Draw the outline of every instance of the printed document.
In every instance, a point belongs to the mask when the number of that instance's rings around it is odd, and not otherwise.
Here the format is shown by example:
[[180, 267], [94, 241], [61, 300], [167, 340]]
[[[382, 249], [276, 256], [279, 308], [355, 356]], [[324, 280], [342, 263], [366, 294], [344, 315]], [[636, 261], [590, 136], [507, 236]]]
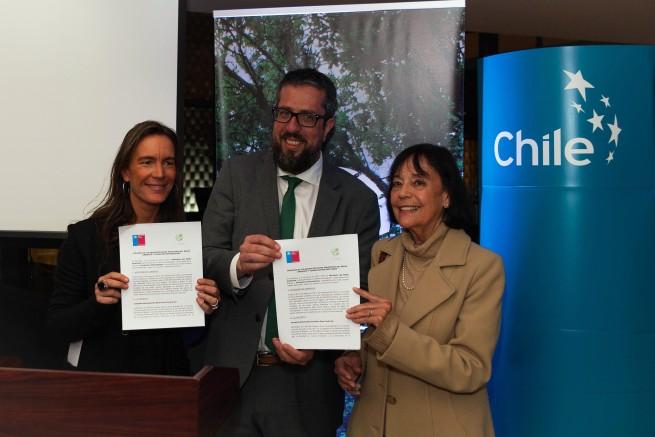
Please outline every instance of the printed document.
[[279, 336], [282, 342], [290, 344], [297, 349], [318, 349], [355, 350], [360, 348], [360, 332], [359, 325], [347, 319], [345, 315], [347, 309], [360, 303], [360, 297], [351, 289], [359, 286], [359, 267], [358, 238], [356, 234], [301, 239], [277, 240], [281, 247], [282, 257], [273, 263], [274, 282]]
[[195, 287], [197, 280], [203, 276], [201, 230], [200, 222], [174, 222], [164, 223], [138, 224], [120, 227], [119, 235], [121, 273], [129, 278], [129, 288], [122, 291], [122, 314], [123, 330], [129, 330], [204, 326], [204, 313], [196, 301], [197, 293]]

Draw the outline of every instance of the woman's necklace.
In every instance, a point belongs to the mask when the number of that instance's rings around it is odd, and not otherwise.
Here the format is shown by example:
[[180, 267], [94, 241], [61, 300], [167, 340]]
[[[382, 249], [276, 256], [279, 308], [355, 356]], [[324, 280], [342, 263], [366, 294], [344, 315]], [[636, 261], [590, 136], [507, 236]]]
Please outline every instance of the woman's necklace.
[[406, 252], [407, 254], [406, 250], [403, 254], [402, 264], [401, 271], [401, 281], [402, 285], [406, 290], [411, 291], [415, 289], [415, 285], [411, 287], [407, 285], [406, 278], [407, 274], [406, 259]]

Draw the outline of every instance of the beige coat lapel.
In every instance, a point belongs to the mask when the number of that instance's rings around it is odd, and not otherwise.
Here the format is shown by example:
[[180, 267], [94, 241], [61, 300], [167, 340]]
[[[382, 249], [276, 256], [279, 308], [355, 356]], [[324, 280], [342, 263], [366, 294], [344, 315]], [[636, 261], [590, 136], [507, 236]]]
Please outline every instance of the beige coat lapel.
[[[455, 288], [444, 275], [443, 267], [464, 265], [470, 244], [470, 238], [461, 230], [450, 229], [447, 233], [437, 256], [419, 279], [415, 289], [411, 293], [402, 311], [399, 315], [401, 321], [411, 327], [449, 298], [455, 292]], [[399, 257], [402, 261], [402, 245], [398, 244]]]
[[[373, 248], [371, 261], [373, 265], [369, 271], [369, 276], [368, 278], [370, 291], [375, 294], [390, 300], [393, 304], [395, 298], [402, 259], [402, 247], [398, 238], [395, 239], [378, 241]], [[380, 260], [384, 257], [384, 261]]]

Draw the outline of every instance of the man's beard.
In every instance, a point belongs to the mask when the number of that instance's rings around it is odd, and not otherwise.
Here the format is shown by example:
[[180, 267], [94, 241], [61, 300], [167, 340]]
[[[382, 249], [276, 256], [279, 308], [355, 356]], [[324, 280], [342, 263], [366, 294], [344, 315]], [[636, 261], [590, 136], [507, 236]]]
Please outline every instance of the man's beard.
[[[291, 174], [299, 174], [310, 168], [320, 157], [320, 148], [313, 149], [307, 147], [301, 151], [299, 155], [296, 156], [291, 152], [284, 153], [281, 144], [274, 139], [272, 142], [272, 148], [274, 160], [279, 168]], [[282, 140], [289, 138], [293, 138], [301, 141], [305, 141], [305, 139], [299, 135], [287, 134], [282, 136]]]

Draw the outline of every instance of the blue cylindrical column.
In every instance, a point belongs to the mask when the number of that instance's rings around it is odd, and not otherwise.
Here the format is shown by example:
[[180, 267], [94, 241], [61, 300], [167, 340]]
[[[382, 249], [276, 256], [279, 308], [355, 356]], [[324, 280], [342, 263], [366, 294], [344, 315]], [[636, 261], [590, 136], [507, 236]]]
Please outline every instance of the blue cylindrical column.
[[494, 361], [494, 373], [489, 389], [497, 437], [655, 436], [655, 210], [655, 46], [580, 46], [530, 50], [489, 57], [481, 61], [481, 133], [482, 189], [481, 243], [504, 256], [507, 279], [501, 336]]

